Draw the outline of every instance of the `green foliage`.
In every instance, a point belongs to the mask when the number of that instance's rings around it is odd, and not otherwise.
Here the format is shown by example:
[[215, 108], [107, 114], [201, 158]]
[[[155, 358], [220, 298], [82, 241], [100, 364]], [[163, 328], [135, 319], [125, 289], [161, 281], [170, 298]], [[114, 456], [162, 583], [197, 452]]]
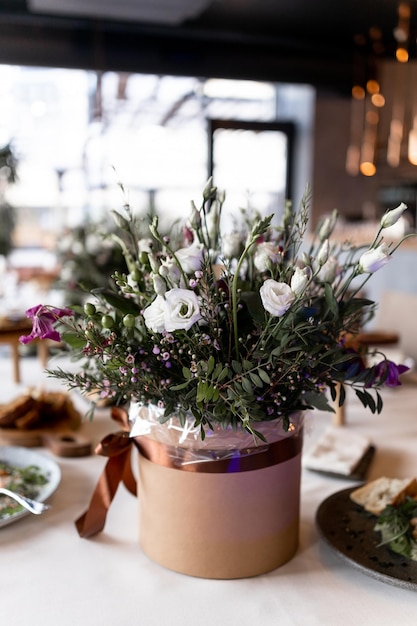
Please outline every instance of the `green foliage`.
[[388, 505], [378, 517], [375, 530], [381, 532], [381, 541], [379, 545], [386, 545], [392, 550], [397, 553], [413, 560], [417, 560], [417, 542], [413, 534], [415, 527], [411, 522], [417, 519], [417, 502], [413, 497], [406, 496], [403, 502], [396, 505]]
[[[247, 229], [241, 232], [221, 233], [219, 227], [224, 196], [208, 181], [199, 209], [193, 203], [190, 218], [184, 225], [182, 242], [177, 236], [160, 235], [157, 217], [152, 215], [146, 237], [139, 231], [128, 204], [114, 214], [118, 229], [111, 239], [119, 244], [125, 258], [126, 270], [111, 272], [113, 282], [92, 290], [92, 300], [85, 307], [76, 309], [73, 317], [59, 320], [66, 327], [62, 338], [82, 360], [82, 370], [75, 374], [58, 370], [51, 374], [66, 381], [70, 388], [78, 388], [87, 393], [92, 389], [98, 390], [101, 396], [118, 403], [127, 403], [132, 399], [165, 407], [161, 422], [176, 414], [182, 424], [190, 414], [202, 436], [214, 425], [256, 433], [257, 422], [276, 420], [288, 428], [291, 412], [308, 409], [333, 410], [331, 399], [336, 399], [336, 387], [340, 389], [339, 404], [345, 401], [345, 386], [352, 386], [363, 406], [374, 412], [382, 411], [382, 399], [378, 390], [386, 383], [397, 385], [395, 365], [385, 360], [384, 367], [366, 365], [366, 350], [355, 345], [353, 340], [362, 323], [373, 315], [375, 303], [361, 296], [361, 289], [371, 275], [363, 271], [361, 263], [363, 248], [328, 242], [336, 221], [334, 214], [311, 236], [307, 236], [308, 214], [308, 193], [297, 211], [287, 204], [281, 226], [273, 226], [272, 216], [245, 215]], [[368, 250], [375, 250], [382, 238], [380, 229]], [[383, 262], [383, 252], [376, 250], [375, 271]]]

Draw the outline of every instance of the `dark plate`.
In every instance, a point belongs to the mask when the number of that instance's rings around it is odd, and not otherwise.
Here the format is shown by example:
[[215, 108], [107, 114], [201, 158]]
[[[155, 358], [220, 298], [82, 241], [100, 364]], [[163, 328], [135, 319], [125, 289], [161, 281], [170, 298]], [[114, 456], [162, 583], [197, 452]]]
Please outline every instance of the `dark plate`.
[[320, 535], [339, 556], [364, 573], [383, 582], [408, 589], [417, 590], [417, 562], [403, 557], [394, 553], [385, 546], [377, 547], [381, 537], [380, 533], [373, 530], [376, 522], [375, 516], [368, 515], [363, 508], [355, 504], [349, 497], [351, 492], [358, 487], [353, 487], [335, 493], [322, 502], [316, 513], [316, 522]]

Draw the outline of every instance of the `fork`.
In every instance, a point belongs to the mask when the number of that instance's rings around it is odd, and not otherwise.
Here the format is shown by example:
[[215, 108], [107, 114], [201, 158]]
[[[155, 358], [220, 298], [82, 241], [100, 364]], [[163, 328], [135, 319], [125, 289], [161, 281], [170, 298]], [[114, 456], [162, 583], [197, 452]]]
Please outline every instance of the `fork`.
[[37, 515], [41, 514], [51, 507], [41, 502], [33, 500], [27, 497], [12, 491], [6, 488], [0, 487], [0, 493], [9, 497], [13, 499], [20, 504], [26, 509], [30, 512]]

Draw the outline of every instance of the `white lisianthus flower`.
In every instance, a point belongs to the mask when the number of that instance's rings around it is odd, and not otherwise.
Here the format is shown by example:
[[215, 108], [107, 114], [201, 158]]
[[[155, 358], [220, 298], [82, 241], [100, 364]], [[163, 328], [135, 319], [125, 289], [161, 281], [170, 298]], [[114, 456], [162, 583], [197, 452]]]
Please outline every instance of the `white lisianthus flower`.
[[159, 295], [163, 296], [165, 293], [167, 289], [166, 284], [162, 277], [158, 274], [154, 274], [152, 277], [154, 289], [156, 294]]
[[322, 244], [319, 250], [317, 257], [317, 263], [321, 266], [325, 264], [329, 257], [330, 251], [330, 244], [328, 239], [326, 239]]
[[318, 279], [326, 283], [332, 283], [335, 279], [339, 271], [339, 266], [337, 258], [330, 256], [327, 260], [322, 266], [318, 274]]
[[383, 216], [381, 220], [381, 228], [387, 228], [395, 224], [401, 216], [408, 207], [402, 201], [397, 208], [387, 211]]
[[150, 305], [144, 309], [143, 314], [144, 321], [147, 328], [154, 332], [159, 333], [163, 332], [165, 329], [165, 301], [164, 296], [158, 295]]
[[230, 259], [232, 258], [236, 258], [239, 254], [241, 243], [241, 235], [235, 231], [231, 233], [225, 233], [222, 237], [222, 255], [226, 258]]
[[338, 213], [335, 208], [332, 212], [331, 216], [326, 218], [323, 223], [320, 229], [319, 233], [319, 237], [321, 242], [329, 238], [333, 231], [337, 222], [338, 217]]
[[142, 238], [138, 240], [138, 252], [140, 253], [144, 252], [149, 253], [151, 253], [153, 248], [153, 240], [150, 238]]
[[306, 268], [302, 268], [296, 267], [293, 276], [292, 276], [290, 285], [291, 289], [296, 295], [300, 295], [304, 291], [309, 279], [309, 270]]
[[390, 260], [389, 249], [387, 245], [384, 243], [376, 248], [372, 248], [367, 251], [360, 257], [359, 262], [359, 269], [361, 273], [374, 273], [384, 265]]
[[203, 258], [203, 245], [199, 243], [195, 243], [187, 247], [177, 250], [175, 254], [178, 260], [182, 267], [183, 271], [187, 274], [191, 274], [201, 269]]
[[179, 288], [174, 288], [165, 293], [165, 330], [169, 332], [182, 329], [187, 330], [199, 320], [201, 319], [200, 309], [197, 296], [193, 291]]
[[215, 238], [217, 233], [218, 225], [218, 217], [215, 210], [213, 208], [210, 212], [205, 215], [204, 225], [204, 229], [206, 230], [209, 237], [212, 242]]
[[278, 247], [270, 242], [261, 242], [257, 247], [256, 251], [254, 255], [254, 264], [257, 270], [261, 272], [266, 271], [270, 265], [275, 263], [279, 260], [280, 255]]
[[171, 283], [175, 284], [179, 284], [181, 277], [181, 273], [180, 269], [176, 263], [173, 259], [165, 259], [161, 264], [159, 268], [159, 273], [163, 278], [167, 278]]
[[260, 295], [264, 309], [273, 315], [273, 316], [280, 317], [288, 310], [295, 298], [295, 294], [289, 285], [285, 283], [278, 282], [273, 279], [266, 279], [260, 289]]
[[194, 230], [199, 228], [201, 224], [201, 218], [200, 213], [197, 208], [194, 202], [192, 200], [191, 203], [191, 213], [189, 219], [189, 223], [191, 228]]

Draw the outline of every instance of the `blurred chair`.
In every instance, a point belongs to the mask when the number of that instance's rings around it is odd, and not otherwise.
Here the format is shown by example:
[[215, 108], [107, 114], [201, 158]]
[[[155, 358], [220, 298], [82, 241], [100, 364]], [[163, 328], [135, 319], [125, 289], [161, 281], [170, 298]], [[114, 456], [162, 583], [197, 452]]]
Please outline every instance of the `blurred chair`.
[[382, 293], [378, 310], [375, 319], [374, 327], [377, 329], [383, 329], [389, 331], [397, 332], [399, 336], [399, 340], [397, 346], [392, 350], [393, 360], [409, 358], [417, 365], [417, 293], [410, 293], [387, 290]]

